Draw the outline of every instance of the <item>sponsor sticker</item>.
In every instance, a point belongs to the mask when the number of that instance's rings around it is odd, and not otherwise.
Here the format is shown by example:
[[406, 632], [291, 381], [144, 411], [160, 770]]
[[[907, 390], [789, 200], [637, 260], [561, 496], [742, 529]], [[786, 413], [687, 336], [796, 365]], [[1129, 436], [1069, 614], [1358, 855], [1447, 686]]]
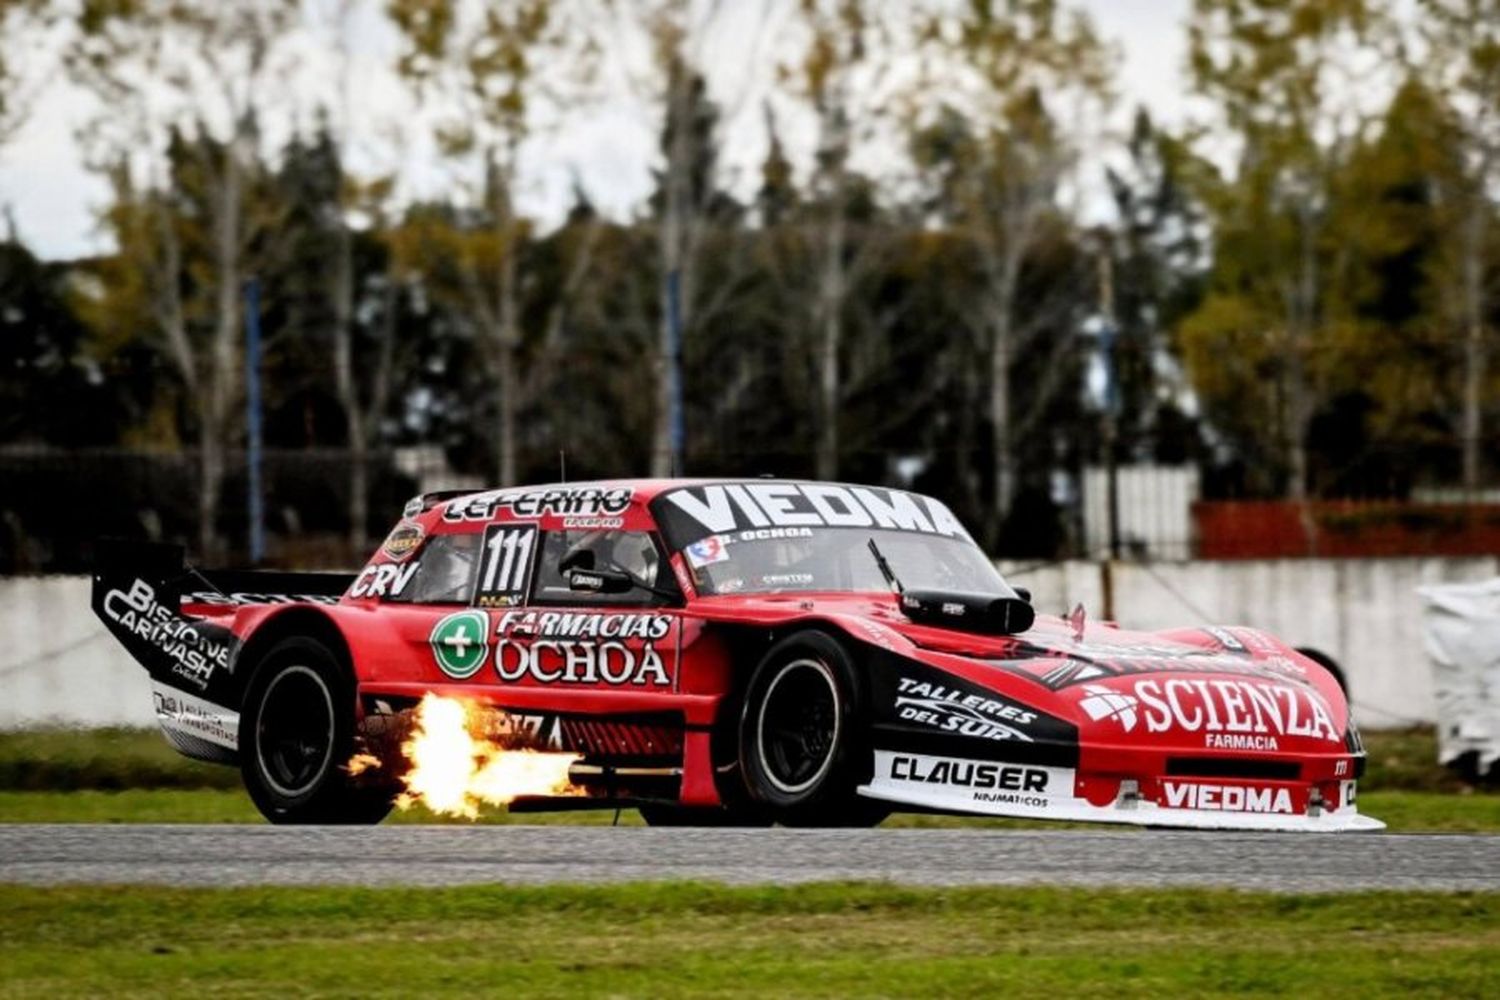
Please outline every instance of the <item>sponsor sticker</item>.
[[456, 679], [467, 679], [477, 673], [487, 658], [489, 622], [488, 616], [482, 611], [461, 611], [447, 615], [434, 626], [429, 639], [436, 663], [445, 674]]
[[1237, 679], [1153, 678], [1133, 681], [1129, 693], [1099, 684], [1083, 684], [1079, 708], [1094, 721], [1113, 720], [1127, 734], [1139, 728], [1151, 734], [1174, 732], [1201, 735], [1206, 747], [1217, 749], [1275, 751], [1281, 738], [1293, 737], [1342, 742], [1322, 695], [1301, 685]]
[[684, 552], [688, 561], [693, 567], [698, 568], [721, 562], [727, 561], [730, 557], [723, 539], [719, 536], [713, 535], [702, 539], [687, 546]]
[[896, 799], [936, 805], [948, 804], [977, 811], [1043, 811], [1073, 799], [1075, 774], [1071, 769], [890, 751], [876, 750], [871, 789]]
[[153, 683], [153, 703], [158, 722], [162, 727], [191, 735], [231, 750], [237, 749], [239, 716], [236, 712], [161, 684]]
[[213, 591], [197, 591], [183, 594], [181, 600], [182, 604], [208, 605], [222, 607], [240, 606], [254, 604], [275, 604], [312, 603], [336, 606], [339, 600], [337, 596], [324, 595], [239, 592], [222, 593]]
[[908, 677], [898, 677], [894, 707], [896, 716], [900, 720], [958, 735], [999, 741], [1016, 740], [1032, 742], [1033, 738], [1024, 728], [1036, 720], [1036, 713], [1021, 706], [989, 696], [969, 693], [937, 683], [921, 681]]
[[814, 574], [802, 573], [781, 573], [779, 574], [767, 574], [760, 577], [759, 582], [762, 587], [773, 588], [810, 587], [815, 581]]
[[1094, 684], [1085, 684], [1082, 689], [1086, 696], [1080, 700], [1079, 707], [1094, 721], [1111, 718], [1117, 721], [1125, 732], [1133, 731], [1138, 721], [1137, 708], [1140, 702], [1133, 696], [1116, 692], [1102, 685]]
[[952, 512], [937, 500], [897, 490], [829, 484], [756, 481], [680, 488], [664, 494], [660, 511], [673, 522], [669, 534], [680, 543], [715, 535], [769, 528], [824, 527], [884, 528], [966, 539], [970, 537]]
[[488, 661], [500, 681], [510, 683], [529, 681], [544, 684], [604, 684], [614, 686], [670, 687], [673, 682], [676, 654], [669, 643], [659, 649], [658, 644], [670, 638], [675, 620], [670, 614], [512, 611], [501, 613], [491, 642], [489, 613], [472, 609], [448, 615], [435, 626], [429, 640], [437, 664], [444, 673], [459, 680], [474, 677]]
[[1170, 809], [1277, 814], [1291, 814], [1295, 812], [1290, 789], [1285, 787], [1242, 784], [1228, 784], [1164, 780], [1162, 801], [1158, 804]]
[[380, 597], [399, 597], [419, 570], [420, 560], [405, 564], [387, 563], [368, 566], [357, 576], [349, 591], [350, 596], [357, 598]]
[[617, 516], [582, 516], [580, 517], [563, 517], [563, 528], [567, 530], [617, 530], [624, 527], [624, 518]]
[[451, 501], [444, 507], [443, 520], [451, 522], [492, 520], [498, 511], [503, 509], [516, 519], [535, 519], [550, 515], [569, 517], [597, 517], [621, 515], [628, 509], [635, 493], [628, 487], [602, 488], [592, 487], [578, 487], [537, 490], [506, 490], [478, 493]]
[[424, 535], [420, 525], [411, 521], [404, 521], [395, 527], [382, 546], [381, 552], [388, 558], [397, 562], [403, 561], [420, 545]]
[[113, 589], [106, 593], [102, 605], [103, 614], [121, 628], [141, 638], [162, 652], [172, 665], [172, 673], [185, 679], [201, 690], [206, 689], [214, 672], [228, 667], [229, 645], [206, 634], [212, 626], [181, 617], [174, 609], [161, 604], [152, 585], [136, 578], [127, 590]]

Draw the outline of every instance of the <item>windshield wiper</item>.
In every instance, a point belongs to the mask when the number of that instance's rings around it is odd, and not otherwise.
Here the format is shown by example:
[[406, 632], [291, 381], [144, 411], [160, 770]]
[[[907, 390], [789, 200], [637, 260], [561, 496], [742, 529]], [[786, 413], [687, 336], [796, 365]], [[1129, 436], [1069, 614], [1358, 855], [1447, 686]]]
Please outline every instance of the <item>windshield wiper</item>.
[[899, 595], [905, 592], [904, 588], [881, 551], [873, 537], [868, 539], [868, 546], [883, 576], [891, 588]]

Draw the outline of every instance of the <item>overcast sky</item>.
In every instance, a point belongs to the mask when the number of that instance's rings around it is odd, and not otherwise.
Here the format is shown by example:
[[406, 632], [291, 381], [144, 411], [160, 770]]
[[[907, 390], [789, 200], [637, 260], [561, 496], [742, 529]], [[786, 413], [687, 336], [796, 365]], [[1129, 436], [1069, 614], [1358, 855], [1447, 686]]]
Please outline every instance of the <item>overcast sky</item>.
[[[85, 169], [73, 136], [89, 112], [87, 101], [66, 87], [56, 86], [42, 100], [29, 124], [12, 145], [0, 151], [0, 204], [10, 207], [22, 239], [45, 258], [69, 257], [107, 248], [95, 218], [107, 195], [100, 181]], [[618, 215], [636, 209], [650, 188], [649, 161], [655, 150], [655, 136], [622, 107], [606, 107], [595, 119], [552, 137], [531, 151], [527, 164], [527, 208], [544, 217], [558, 212], [565, 203], [576, 174], [602, 209]], [[1084, 0], [1102, 34], [1119, 44], [1123, 57], [1120, 84], [1122, 117], [1137, 104], [1145, 104], [1159, 120], [1176, 121], [1183, 111], [1182, 67], [1184, 44], [1182, 25], [1190, 0]], [[411, 143], [404, 147], [404, 169], [412, 179], [412, 194], [431, 193], [448, 179], [424, 143]], [[752, 108], [744, 132], [758, 136], [759, 115]], [[758, 155], [764, 140], [755, 141], [742, 152], [742, 159]], [[372, 45], [371, 68], [387, 58]], [[373, 81], [363, 93], [379, 92]]]

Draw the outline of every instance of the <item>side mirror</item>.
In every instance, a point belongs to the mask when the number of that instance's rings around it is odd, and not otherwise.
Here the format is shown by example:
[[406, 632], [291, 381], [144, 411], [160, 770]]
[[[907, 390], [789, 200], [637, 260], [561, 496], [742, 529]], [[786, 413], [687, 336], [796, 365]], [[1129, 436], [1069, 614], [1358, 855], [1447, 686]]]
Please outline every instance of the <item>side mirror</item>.
[[572, 569], [567, 574], [569, 589], [574, 592], [615, 594], [628, 592], [637, 586], [633, 578], [624, 572], [612, 569]]

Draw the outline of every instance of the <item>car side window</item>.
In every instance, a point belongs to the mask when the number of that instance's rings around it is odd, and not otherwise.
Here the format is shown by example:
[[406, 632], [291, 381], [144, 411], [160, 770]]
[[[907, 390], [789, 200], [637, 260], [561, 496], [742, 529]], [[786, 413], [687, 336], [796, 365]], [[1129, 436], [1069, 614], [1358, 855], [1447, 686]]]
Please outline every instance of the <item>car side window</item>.
[[[626, 606], [648, 606], [660, 603], [661, 599], [647, 588], [658, 587], [663, 565], [659, 549], [650, 533], [613, 530], [572, 530], [548, 532], [545, 537], [532, 598], [538, 603]], [[584, 593], [572, 590], [567, 579], [567, 571], [573, 569], [621, 570], [642, 586], [622, 593]]]
[[478, 533], [436, 535], [430, 537], [416, 556], [416, 566], [412, 571], [412, 578], [400, 591], [389, 598], [394, 601], [418, 604], [468, 604], [473, 590], [476, 567], [483, 537]]

